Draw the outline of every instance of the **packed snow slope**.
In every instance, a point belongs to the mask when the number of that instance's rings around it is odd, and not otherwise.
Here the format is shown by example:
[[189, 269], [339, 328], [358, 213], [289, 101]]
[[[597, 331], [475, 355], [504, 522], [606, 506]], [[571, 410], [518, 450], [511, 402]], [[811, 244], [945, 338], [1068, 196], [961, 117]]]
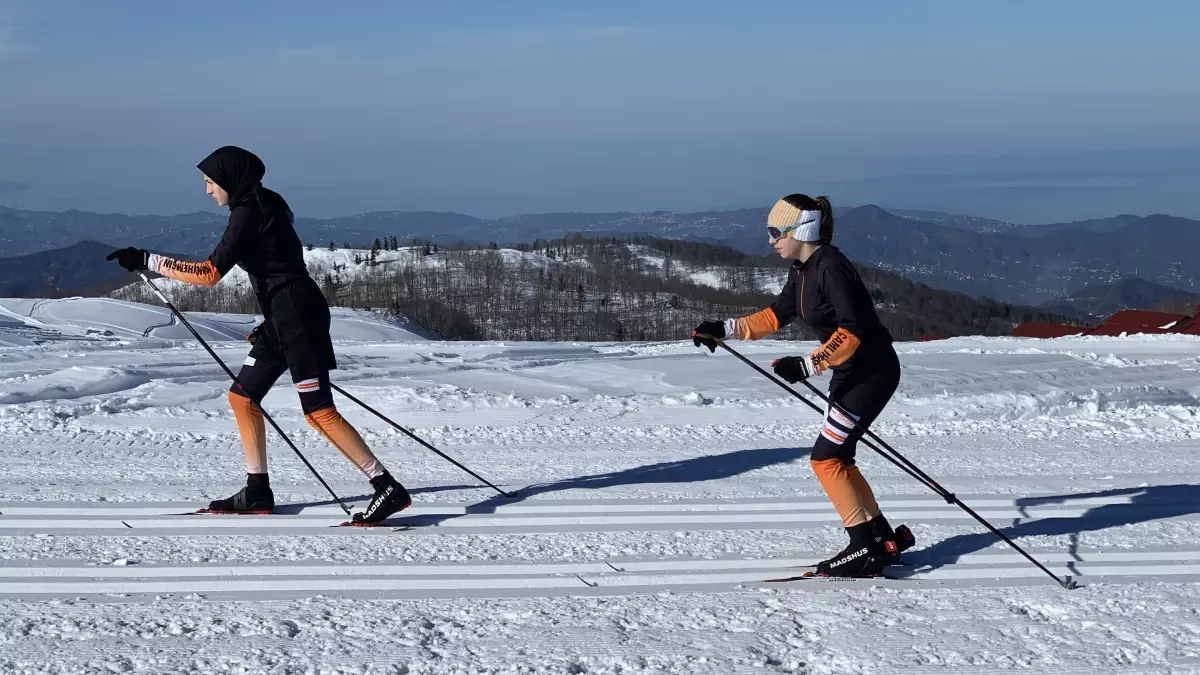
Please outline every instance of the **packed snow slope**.
[[[0, 347], [32, 345], [83, 339], [111, 345], [126, 340], [149, 340], [138, 344], [144, 347], [162, 346], [163, 341], [193, 340], [191, 333], [167, 308], [105, 298], [31, 299], [0, 298]], [[336, 340], [363, 341], [402, 341], [422, 338], [410, 327], [403, 327], [391, 321], [379, 319], [372, 313], [342, 308], [332, 308], [331, 336]], [[210, 342], [243, 341], [251, 330], [263, 319], [259, 316], [187, 312], [185, 317], [205, 340]]]
[[[820, 416], [728, 354], [677, 344], [453, 343], [421, 340], [381, 320], [339, 313], [335, 382], [516, 496], [506, 499], [347, 400], [339, 406], [416, 498], [414, 507], [377, 529], [337, 528], [344, 516], [302, 464], [269, 429], [271, 471], [279, 515], [207, 517], [187, 513], [241, 487], [245, 471], [221, 369], [162, 310], [106, 300], [1, 301], [0, 319], [0, 673], [1110, 673], [1200, 672], [1200, 339], [1184, 335], [1036, 340], [966, 338], [898, 346], [904, 370], [900, 391], [874, 430], [1058, 573], [1081, 581], [1081, 589], [1066, 592], [969, 518], [864, 447], [859, 459], [892, 522], [912, 525], [919, 543], [888, 581], [764, 583], [840, 549], [845, 535], [807, 465]], [[368, 482], [305, 424], [293, 389], [280, 384], [263, 404], [342, 498], [362, 508]], [[196, 316], [197, 325], [227, 364], [238, 365], [248, 349], [240, 339], [256, 317]], [[766, 341], [733, 344], [759, 364], [815, 345]]]

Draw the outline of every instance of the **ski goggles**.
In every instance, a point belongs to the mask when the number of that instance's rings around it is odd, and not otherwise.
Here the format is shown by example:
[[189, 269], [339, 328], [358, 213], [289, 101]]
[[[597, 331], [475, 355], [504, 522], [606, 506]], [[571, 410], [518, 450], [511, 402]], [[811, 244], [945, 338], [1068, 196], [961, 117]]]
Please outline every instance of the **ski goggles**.
[[820, 212], [814, 211], [802, 211], [797, 222], [786, 226], [776, 226], [768, 225], [767, 230], [772, 245], [782, 238], [797, 230], [801, 230], [799, 237], [794, 237], [801, 241], [816, 241], [819, 237]]
[[772, 226], [768, 226], [767, 229], [770, 243], [773, 244], [799, 227], [801, 223], [797, 223], [783, 228]]

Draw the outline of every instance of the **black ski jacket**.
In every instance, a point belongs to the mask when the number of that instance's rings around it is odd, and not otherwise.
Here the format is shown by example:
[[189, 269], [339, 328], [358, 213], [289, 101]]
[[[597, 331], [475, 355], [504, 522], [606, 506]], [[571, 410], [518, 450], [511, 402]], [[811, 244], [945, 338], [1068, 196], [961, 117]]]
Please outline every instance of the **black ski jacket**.
[[151, 256], [149, 267], [156, 272], [185, 282], [209, 286], [215, 285], [237, 264], [248, 273], [260, 306], [269, 316], [272, 296], [281, 288], [291, 282], [309, 276], [304, 260], [302, 245], [293, 225], [294, 215], [284, 198], [260, 184], [266, 168], [258, 157], [246, 150], [230, 145], [215, 151], [198, 164], [198, 168], [229, 194], [230, 214], [227, 227], [220, 241], [208, 259], [202, 262], [181, 261], [161, 256]]
[[883, 349], [889, 349], [893, 341], [891, 334], [880, 321], [869, 292], [851, 261], [834, 245], [822, 245], [804, 262], [796, 261], [789, 270], [787, 281], [779, 295], [770, 307], [780, 327], [788, 325], [798, 317], [814, 330], [823, 344], [814, 354], [815, 358], [822, 359], [835, 370], [847, 370], [856, 363], [873, 359]]

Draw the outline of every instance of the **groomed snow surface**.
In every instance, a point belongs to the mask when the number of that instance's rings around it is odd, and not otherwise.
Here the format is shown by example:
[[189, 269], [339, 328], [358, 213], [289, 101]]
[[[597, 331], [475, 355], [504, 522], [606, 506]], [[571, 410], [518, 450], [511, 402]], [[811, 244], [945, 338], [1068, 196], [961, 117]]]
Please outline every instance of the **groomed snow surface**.
[[[763, 583], [842, 548], [845, 535], [807, 465], [820, 417], [728, 354], [677, 343], [459, 343], [426, 341], [383, 319], [345, 311], [335, 317], [340, 385], [503, 488], [518, 493], [508, 500], [346, 400], [339, 407], [415, 497], [415, 507], [377, 529], [336, 528], [344, 517], [303, 465], [268, 428], [272, 482], [281, 513], [267, 517], [186, 515], [244, 484], [244, 466], [222, 372], [163, 309], [108, 300], [0, 300], [0, 673], [1060, 673], [1200, 673], [1200, 416], [1200, 339], [1184, 335], [1033, 340], [984, 338], [898, 345], [904, 369], [902, 388], [874, 430], [1054, 570], [1083, 584], [1066, 592], [965, 515], [863, 447], [859, 459], [893, 524], [910, 523], [919, 541], [889, 581]], [[340, 496], [361, 509], [369, 484], [303, 421], [296, 395], [285, 381], [263, 403]], [[196, 325], [230, 366], [241, 364], [256, 317], [195, 315]], [[734, 343], [757, 363], [812, 349], [813, 343]]]

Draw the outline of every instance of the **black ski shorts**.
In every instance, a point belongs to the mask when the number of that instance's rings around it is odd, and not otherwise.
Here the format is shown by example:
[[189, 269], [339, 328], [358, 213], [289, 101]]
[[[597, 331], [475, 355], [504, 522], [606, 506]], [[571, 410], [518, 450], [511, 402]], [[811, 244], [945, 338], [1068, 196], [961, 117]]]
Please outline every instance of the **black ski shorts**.
[[305, 415], [334, 405], [327, 374], [337, 366], [330, 333], [331, 318], [328, 305], [318, 286], [309, 277], [285, 285], [272, 295], [268, 308], [264, 308], [265, 320], [250, 338], [252, 348], [237, 376], [245, 392], [234, 383], [230, 391], [247, 396], [259, 404], [285, 370], [289, 372], [300, 397]]
[[857, 359], [853, 367], [845, 371], [833, 371], [828, 396], [852, 416], [848, 417], [832, 406], [828, 408], [821, 432], [814, 445], [811, 457], [813, 461], [840, 459], [847, 464], [853, 464], [858, 440], [863, 434], [861, 429], [869, 426], [881, 413], [898, 387], [901, 371], [898, 357], [890, 343], [877, 348], [871, 359]]

